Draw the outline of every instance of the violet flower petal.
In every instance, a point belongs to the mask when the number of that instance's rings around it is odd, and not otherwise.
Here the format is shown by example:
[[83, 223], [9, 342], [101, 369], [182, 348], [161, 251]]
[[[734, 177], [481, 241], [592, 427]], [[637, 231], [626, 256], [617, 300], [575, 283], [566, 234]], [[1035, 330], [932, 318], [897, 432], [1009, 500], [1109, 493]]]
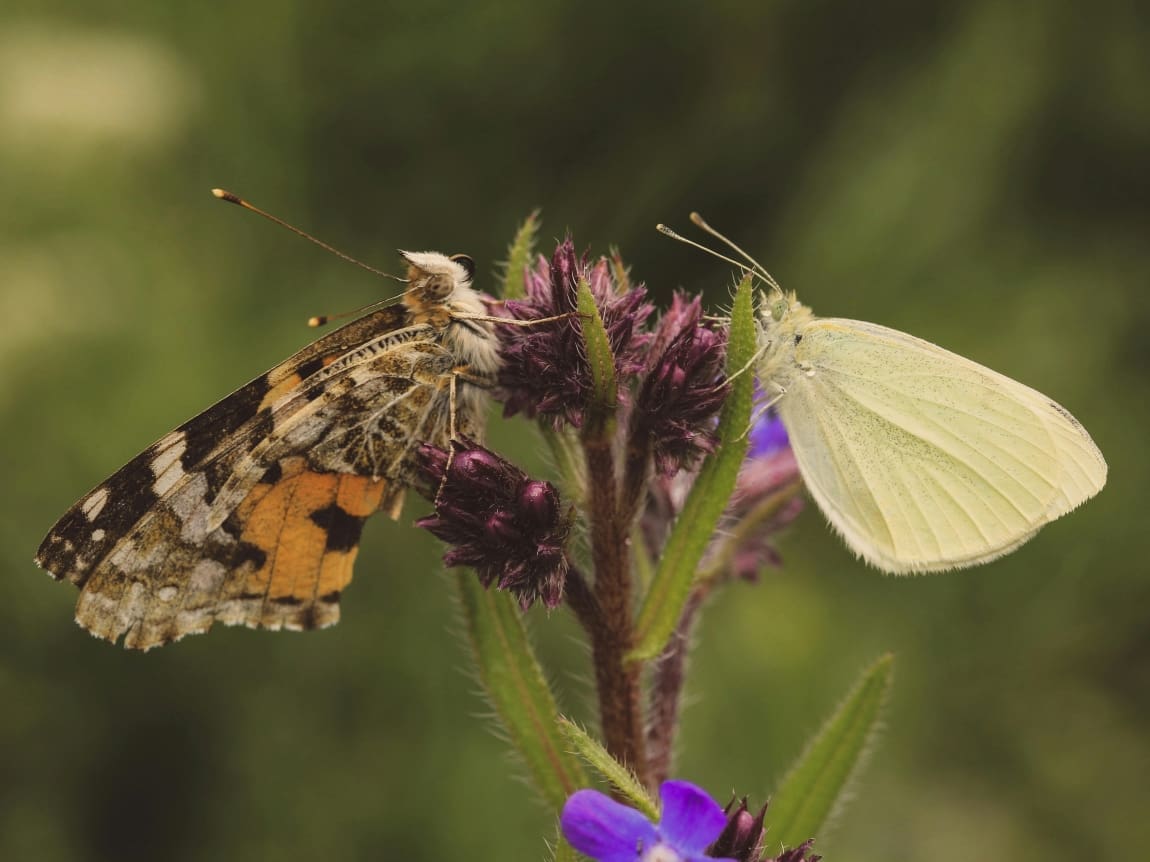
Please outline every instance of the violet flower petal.
[[658, 841], [658, 832], [655, 826], [638, 811], [624, 805], [597, 791], [591, 790], [579, 790], [566, 801], [561, 817], [561, 827], [566, 840], [579, 852], [599, 862], [636, 862], [642, 849], [654, 846]]
[[718, 838], [726, 823], [726, 817], [721, 807], [701, 788], [686, 781], [666, 781], [661, 786], [662, 817], [658, 828], [662, 837], [678, 849], [681, 853], [703, 857], [705, 850]]
[[781, 420], [771, 412], [767, 412], [752, 427], [749, 436], [750, 443], [747, 455], [747, 459], [761, 458], [772, 454], [786, 447], [789, 441], [785, 428]]

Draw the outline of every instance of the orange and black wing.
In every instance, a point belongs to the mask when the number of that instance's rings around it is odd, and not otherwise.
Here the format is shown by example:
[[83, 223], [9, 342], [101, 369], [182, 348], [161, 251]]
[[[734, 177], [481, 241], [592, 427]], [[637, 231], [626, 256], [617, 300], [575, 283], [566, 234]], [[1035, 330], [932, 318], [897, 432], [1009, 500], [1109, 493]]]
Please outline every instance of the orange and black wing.
[[347, 582], [363, 522], [381, 503], [394, 508], [395, 498], [386, 481], [367, 476], [316, 471], [295, 454], [259, 468], [259, 474], [245, 482], [249, 490], [216, 526], [208, 523], [214, 500], [235, 472], [274, 430], [275, 407], [308, 387], [325, 369], [407, 323], [406, 310], [396, 306], [373, 313], [322, 338], [162, 438], [89, 493], [61, 518], [41, 544], [35, 561], [55, 577], [73, 581], [81, 590], [76, 620], [95, 635], [114, 640], [125, 634], [125, 646], [146, 649], [210, 627], [214, 620], [272, 628], [305, 628], [332, 624], [338, 617], [338, 593]]

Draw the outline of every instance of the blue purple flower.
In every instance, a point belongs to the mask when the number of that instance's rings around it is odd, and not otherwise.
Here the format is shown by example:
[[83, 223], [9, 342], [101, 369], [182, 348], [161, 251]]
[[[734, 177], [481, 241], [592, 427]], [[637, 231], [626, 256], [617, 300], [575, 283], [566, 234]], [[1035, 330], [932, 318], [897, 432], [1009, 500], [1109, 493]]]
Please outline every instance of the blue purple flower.
[[[599, 862], [698, 862], [714, 859], [706, 851], [723, 831], [727, 818], [722, 808], [701, 788], [686, 781], [666, 781], [660, 787], [662, 815], [658, 823], [653, 823], [637, 810], [624, 805], [597, 791], [581, 789], [569, 798], [562, 813], [561, 824], [564, 837], [577, 851]], [[738, 862], [728, 857], [725, 862]]]
[[755, 459], [769, 456], [789, 446], [789, 440], [783, 423], [772, 411], [768, 411], [755, 421], [749, 434], [750, 443], [747, 455], [747, 459]]

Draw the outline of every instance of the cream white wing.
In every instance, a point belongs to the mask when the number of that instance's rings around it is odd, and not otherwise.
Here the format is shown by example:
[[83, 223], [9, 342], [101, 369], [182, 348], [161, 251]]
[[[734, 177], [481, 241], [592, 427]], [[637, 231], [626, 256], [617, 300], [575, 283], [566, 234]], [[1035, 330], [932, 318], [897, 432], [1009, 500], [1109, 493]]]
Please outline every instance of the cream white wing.
[[976, 565], [1003, 555], [1029, 539], [1039, 528], [1093, 496], [1105, 483], [1107, 464], [1086, 431], [1066, 410], [1037, 391], [921, 339], [874, 324], [842, 319], [815, 320], [801, 328], [793, 356], [799, 369], [777, 406], [806, 485], [826, 516], [854, 551], [877, 567], [893, 573], [925, 572]]

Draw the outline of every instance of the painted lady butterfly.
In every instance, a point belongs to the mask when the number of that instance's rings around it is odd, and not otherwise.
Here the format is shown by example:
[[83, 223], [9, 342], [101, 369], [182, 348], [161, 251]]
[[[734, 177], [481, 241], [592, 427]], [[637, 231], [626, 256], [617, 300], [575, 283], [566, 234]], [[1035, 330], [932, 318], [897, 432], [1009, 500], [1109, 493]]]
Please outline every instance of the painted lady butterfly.
[[208, 629], [217, 621], [257, 628], [298, 630], [329, 626], [338, 621], [340, 595], [349, 583], [364, 520], [379, 508], [397, 519], [406, 489], [414, 480], [414, 454], [422, 442], [448, 448], [452, 436], [481, 437], [488, 388], [499, 366], [498, 342], [482, 301], [471, 285], [475, 266], [468, 256], [405, 251], [409, 283], [401, 304], [378, 310], [325, 336], [160, 439], [84, 497], [57, 522], [39, 548], [36, 564], [80, 588], [75, 620], [95, 636], [143, 651]]

